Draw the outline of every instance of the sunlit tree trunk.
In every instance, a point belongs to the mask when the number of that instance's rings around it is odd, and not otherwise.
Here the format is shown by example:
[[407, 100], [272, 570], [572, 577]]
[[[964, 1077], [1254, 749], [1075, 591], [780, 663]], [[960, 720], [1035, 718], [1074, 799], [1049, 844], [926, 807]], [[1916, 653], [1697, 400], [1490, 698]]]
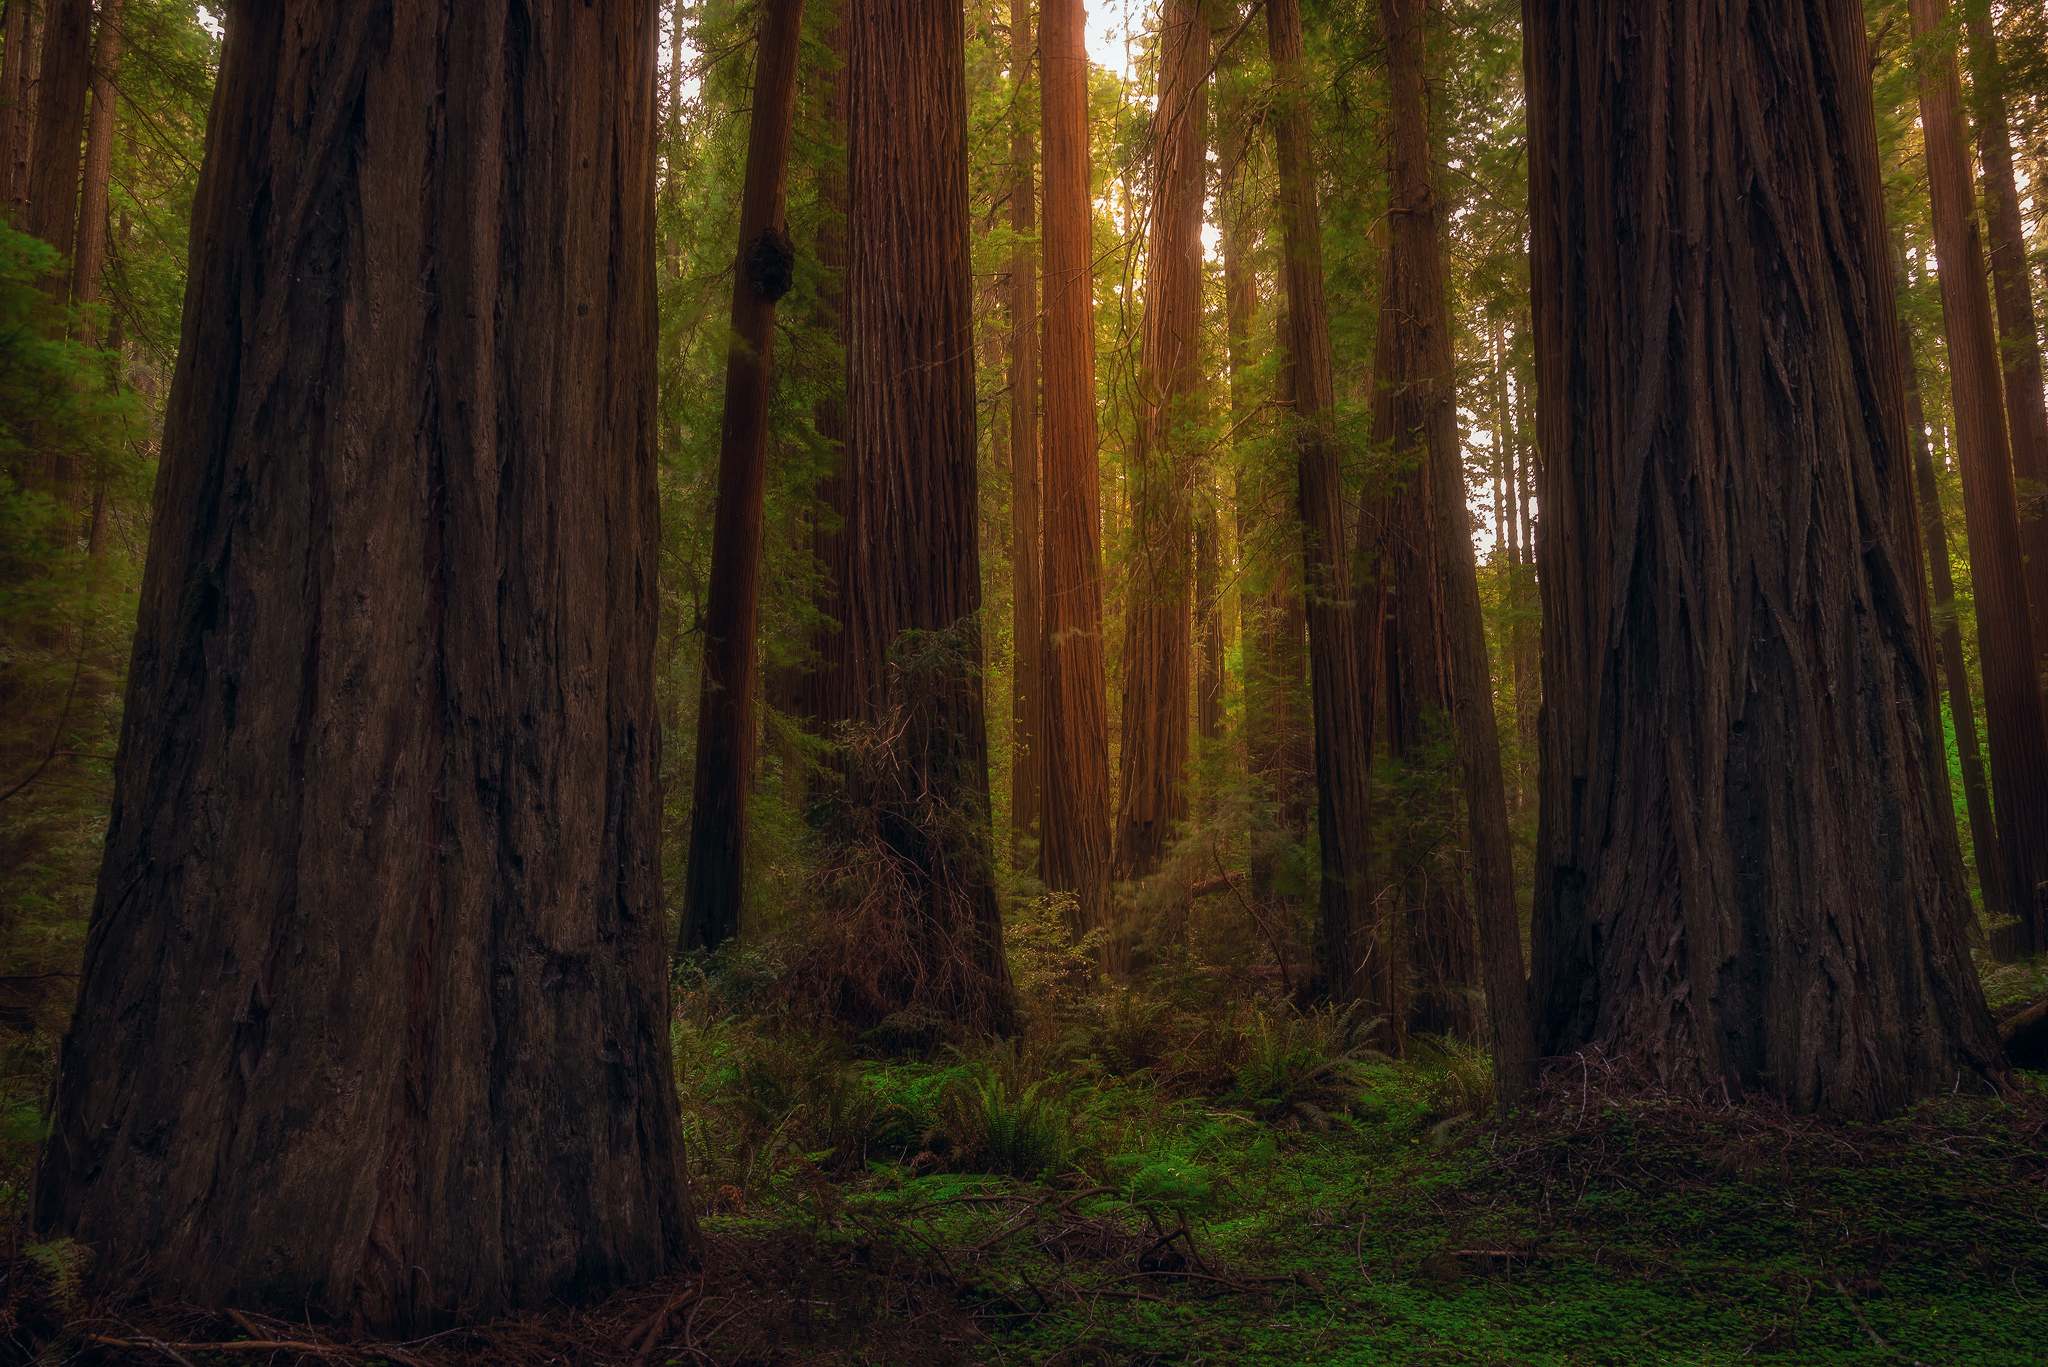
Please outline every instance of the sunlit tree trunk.
[[766, 0], [761, 12], [747, 160], [735, 261], [710, 574], [706, 602], [693, 798], [680, 949], [713, 949], [738, 933], [746, 891], [747, 806], [755, 762], [759, 581], [769, 429], [769, 403], [777, 302], [790, 287], [794, 258], [785, 220], [786, 189], [801, 36], [803, 0]]
[[1131, 514], [1116, 862], [1118, 877], [1141, 878], [1153, 872], [1187, 814], [1186, 771], [1189, 754], [1189, 696], [1192, 679], [1192, 431], [1201, 377], [1201, 230], [1206, 184], [1208, 24], [1194, 0], [1169, 0], [1163, 13], [1153, 132], [1153, 198], [1146, 270], [1146, 294], [1138, 380], [1138, 428], [1129, 467]]
[[658, 858], [653, 170], [654, 7], [644, 2], [562, 7], [539, 17], [464, 5], [426, 13], [352, 0], [315, 6], [245, 5], [230, 13], [193, 219], [192, 274], [172, 389], [100, 883], [35, 1191], [35, 1220], [181, 1301], [353, 1320], [381, 1334], [594, 1298], [672, 1270], [692, 1251], [671, 1055]]
[[[1994, 283], [2007, 420], [2016, 493], [2037, 676], [2048, 666], [2048, 407], [2044, 407], [2042, 358], [2001, 73], [1989, 0], [1964, 0], [1972, 73], [1972, 98], [1977, 118], [1977, 140], [1983, 173], [1990, 267]], [[2036, 925], [2037, 942], [2048, 926]]]
[[2002, 952], [2030, 953], [2048, 946], [2048, 730], [2035, 646], [2002, 389], [2003, 381], [1954, 53], [1939, 40], [1947, 21], [1946, 0], [1910, 0], [1915, 38], [1936, 45], [1925, 55], [1918, 78], [1928, 177], [1968, 535], [1995, 816], [2009, 910], [2020, 919], [2017, 928], [1994, 945]]
[[1047, 887], [1076, 895], [1078, 931], [1102, 926], [1108, 917], [1110, 845], [1106, 686], [1103, 663], [1101, 558], [1095, 405], [1093, 283], [1086, 53], [1081, 0], [1044, 0], [1041, 5], [1042, 151], [1044, 322], [1042, 360], [1043, 586], [1041, 871]]
[[1040, 515], [1037, 334], [1038, 330], [1036, 224], [1031, 70], [1033, 59], [1030, 0], [1010, 0], [1011, 66], [1015, 92], [1012, 134], [1011, 228], [1019, 239], [1010, 260], [1009, 305], [1010, 311], [1013, 642], [1011, 841], [1013, 866], [1024, 868], [1039, 820], [1040, 762], [1038, 741], [1043, 624], [1040, 606]]
[[1524, 0], [1540, 477], [1545, 702], [1533, 944], [1542, 1054], [1604, 1048], [1620, 1079], [1702, 1097], [1767, 1092], [1799, 1110], [1865, 1118], [1994, 1069], [1998, 1047], [1965, 944], [1968, 903], [1940, 751], [1927, 597], [1923, 586], [1862, 5], [1855, 0], [1799, 0], [1761, 20], [1746, 5], [1596, 0]]

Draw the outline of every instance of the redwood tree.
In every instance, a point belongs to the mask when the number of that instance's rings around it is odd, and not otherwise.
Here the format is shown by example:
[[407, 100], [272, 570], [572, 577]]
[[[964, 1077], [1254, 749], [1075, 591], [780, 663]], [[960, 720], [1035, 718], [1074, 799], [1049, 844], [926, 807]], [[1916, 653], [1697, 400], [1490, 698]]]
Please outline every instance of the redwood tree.
[[1013, 636], [1011, 835], [1013, 864], [1025, 866], [1024, 851], [1039, 820], [1040, 768], [1038, 736], [1043, 645], [1039, 548], [1040, 516], [1037, 331], [1038, 327], [1034, 144], [1030, 115], [1033, 50], [1029, 0], [1011, 0], [1011, 67], [1013, 80], [1011, 226], [1016, 238], [1009, 266]]
[[2048, 948], [2048, 733], [2027, 585], [2005, 408], [2001, 402], [2003, 375], [1987, 278], [1985, 247], [1969, 165], [1969, 151], [1953, 49], [1939, 44], [1947, 22], [1947, 0], [1910, 0], [1915, 38], [1935, 44], [1921, 59], [1919, 88], [1928, 176], [1970, 554], [1994, 805], [2008, 910], [2020, 918], [2015, 932], [1996, 943], [2001, 952]]
[[1153, 872], [1187, 814], [1185, 782], [1189, 750], [1189, 697], [1192, 678], [1192, 421], [1201, 383], [1202, 220], [1206, 194], [1207, 99], [1210, 32], [1197, 0], [1169, 0], [1163, 12], [1153, 129], [1153, 197], [1145, 279], [1146, 294], [1138, 378], [1138, 430], [1129, 465], [1130, 542], [1116, 856], [1119, 877], [1141, 878]]
[[761, 10], [749, 140], [734, 273], [711, 564], [706, 604], [693, 797], [680, 949], [712, 949], [738, 933], [744, 900], [748, 794], [754, 779], [759, 581], [769, 428], [769, 402], [776, 305], [791, 284], [794, 257], [785, 219], [786, 186], [801, 38], [802, 0], [767, 0]]
[[0, 108], [0, 217], [19, 226], [24, 212], [32, 118], [27, 96], [30, 89], [31, 51], [34, 44], [32, 0], [7, 0], [4, 18], [0, 25]]
[[482, 5], [426, 12], [350, 0], [316, 5], [241, 5], [229, 18], [194, 215], [190, 274], [99, 887], [33, 1203], [38, 1228], [97, 1247], [106, 1266], [140, 1266], [155, 1289], [203, 1304], [352, 1319], [381, 1334], [595, 1296], [670, 1271], [693, 1249], [671, 1065], [658, 859], [653, 171], [654, 7], [643, 2], [561, 7], [528, 21]]
[[1092, 241], [1087, 93], [1088, 71], [1081, 0], [1041, 0], [1043, 271], [1045, 287], [1042, 363], [1043, 558], [1040, 773], [1042, 777], [1041, 870], [1046, 886], [1076, 896], [1077, 931], [1104, 925], [1108, 914], [1110, 847], [1106, 688], [1103, 661], [1101, 558], [1095, 405]]
[[1797, 0], [1763, 19], [1733, 0], [1692, 6], [1631, 0], [1524, 0], [1539, 437], [1545, 700], [1533, 947], [1541, 1053], [1603, 1048], [1623, 1075], [1695, 1095], [1767, 1091], [1800, 1110], [1867, 1118], [1994, 1068], [1998, 1048], [1964, 941], [1968, 906], [1939, 746], [1902, 393], [1862, 5], [1856, 0]]
[[[25, 230], [52, 245], [66, 259], [74, 249], [80, 186], [81, 157], [91, 70], [92, 0], [49, 0], [49, 13], [45, 21], [26, 194]], [[68, 289], [69, 275], [61, 274], [52, 279], [59, 292]]]

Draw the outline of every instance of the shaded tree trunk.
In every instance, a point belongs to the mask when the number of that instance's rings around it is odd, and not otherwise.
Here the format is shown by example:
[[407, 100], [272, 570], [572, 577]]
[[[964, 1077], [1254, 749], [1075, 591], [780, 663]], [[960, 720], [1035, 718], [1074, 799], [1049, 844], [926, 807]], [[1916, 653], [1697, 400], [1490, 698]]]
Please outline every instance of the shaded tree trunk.
[[1767, 1091], [1799, 1110], [1867, 1118], [1996, 1066], [1997, 1045], [1964, 942], [1968, 905], [1939, 749], [1926, 596], [1922, 581], [1862, 6], [1853, 0], [1801, 0], [1761, 23], [1744, 5], [1525, 0], [1545, 651], [1533, 987], [1545, 1055], [1601, 1046], [1624, 1077], [1695, 1095]]
[[1035, 861], [1025, 852], [1033, 845], [1039, 818], [1040, 775], [1038, 734], [1043, 640], [1039, 546], [1040, 524], [1037, 331], [1038, 327], [1035, 188], [1031, 98], [1033, 49], [1030, 0], [1010, 0], [1011, 66], [1015, 92], [1012, 134], [1011, 228], [1019, 240], [1010, 260], [1010, 307], [1013, 638], [1011, 851], [1013, 867], [1024, 869]]
[[1994, 946], [2003, 953], [2031, 953], [2048, 946], [2048, 900], [2035, 892], [2048, 882], [2048, 718], [2044, 716], [2005, 415], [2000, 362], [1953, 49], [1938, 44], [1947, 21], [1947, 0], [1910, 0], [1915, 39], [1938, 43], [1919, 68], [1920, 98], [1934, 231], [1969, 543], [1995, 816], [2008, 906], [2021, 922]]
[[[2022, 554], [2038, 678], [2048, 666], [2048, 406], [2044, 406], [2043, 371], [2023, 221], [2017, 187], [2002, 79], [1989, 0], [1963, 0], [1968, 32], [1979, 152], [1983, 171], [1990, 268], [1994, 284], [2009, 440], [2016, 488]], [[2036, 927], [2037, 947], [2048, 928]]]
[[1042, 461], [1044, 478], [1043, 585], [1041, 870], [1047, 887], [1076, 895], [1077, 932], [1103, 926], [1109, 914], [1110, 833], [1106, 687], [1103, 663], [1101, 554], [1095, 408], [1092, 243], [1086, 56], [1081, 0], [1042, 0], [1039, 49], [1043, 84], [1042, 152], [1044, 316]]
[[71, 274], [71, 295], [76, 302], [89, 303], [98, 300], [104, 261], [113, 146], [117, 125], [115, 77], [121, 61], [123, 0], [103, 0], [92, 56], [90, 94], [75, 258]]
[[17, 225], [23, 222], [26, 207], [27, 173], [32, 122], [29, 102], [32, 47], [35, 41], [32, 0], [8, 0], [0, 35], [5, 48], [0, 50], [0, 216]]
[[[67, 260], [74, 251], [79, 199], [82, 149], [91, 68], [92, 0], [49, 0], [52, 11], [45, 23], [29, 169], [25, 229], [51, 245]], [[67, 288], [69, 275], [53, 276], [53, 288]]]
[[1137, 432], [1128, 475], [1131, 521], [1116, 851], [1117, 877], [1137, 879], [1153, 873], [1187, 815], [1186, 770], [1189, 754], [1189, 694], [1192, 681], [1191, 434], [1201, 379], [1201, 229], [1206, 187], [1208, 24], [1194, 0], [1169, 0], [1163, 12], [1153, 131], [1153, 195], [1139, 372]]
[[690, 838], [679, 949], [711, 950], [739, 932], [746, 891], [747, 808], [755, 765], [759, 586], [776, 304], [791, 285], [794, 256], [786, 225], [786, 190], [801, 37], [803, 0], [767, 0], [761, 10], [749, 142], [735, 263], [710, 572], [706, 606]]
[[1197, 662], [1196, 701], [1196, 730], [1205, 742], [1221, 743], [1225, 730], [1225, 646], [1220, 596], [1222, 548], [1220, 519], [1206, 459], [1197, 468], [1195, 494], [1195, 625]]
[[1268, 43], [1278, 88], [1272, 119], [1278, 165], [1288, 328], [1284, 339], [1293, 373], [1293, 436], [1297, 460], [1298, 500], [1303, 527], [1305, 606], [1310, 663], [1320, 859], [1320, 919], [1317, 950], [1321, 992], [1337, 1001], [1392, 1002], [1396, 966], [1385, 952], [1365, 886], [1369, 831], [1369, 778], [1373, 675], [1358, 637], [1360, 614], [1354, 603], [1338, 448], [1333, 429], [1334, 397], [1319, 218], [1310, 149], [1310, 122], [1302, 76], [1302, 35], [1299, 0], [1267, 0]]
[[139, 1260], [155, 1290], [199, 1303], [352, 1319], [381, 1334], [601, 1295], [669, 1271], [693, 1251], [671, 1062], [657, 844], [655, 375], [652, 4], [563, 7], [536, 21], [463, 6], [425, 16], [354, 0], [307, 10], [247, 5], [230, 16], [194, 217], [192, 277], [172, 392], [102, 874], [34, 1199], [38, 1227], [97, 1247], [109, 1267]]
[[[833, 469], [819, 484], [817, 498], [838, 520], [837, 528], [821, 522], [812, 528], [813, 550], [824, 576], [814, 605], [826, 623], [810, 637], [816, 666], [799, 677], [796, 690], [797, 711], [808, 724], [821, 727], [826, 717], [850, 715], [850, 706], [842, 697], [847, 645], [838, 624], [845, 620], [843, 585], [847, 575], [845, 525], [850, 487], [845, 470], [845, 408], [842, 388], [828, 384], [814, 402], [812, 420], [817, 436], [840, 450]], [[847, 185], [843, 161], [827, 156], [819, 171], [817, 193], [823, 208], [816, 245], [821, 278], [813, 327], [829, 336], [834, 345], [844, 349]], [[821, 100], [828, 139], [838, 148], [845, 148], [847, 121], [845, 62], [846, 27], [843, 6], [826, 32], [824, 44], [832, 59], [821, 74]]]

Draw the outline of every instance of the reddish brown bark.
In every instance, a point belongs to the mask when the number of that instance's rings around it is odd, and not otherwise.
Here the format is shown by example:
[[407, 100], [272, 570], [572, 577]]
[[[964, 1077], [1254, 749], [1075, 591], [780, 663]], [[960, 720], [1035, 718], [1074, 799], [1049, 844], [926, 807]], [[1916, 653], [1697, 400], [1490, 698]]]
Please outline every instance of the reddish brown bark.
[[1139, 879], [1153, 872], [1187, 816], [1186, 769], [1189, 756], [1189, 697], [1192, 680], [1192, 432], [1201, 379], [1201, 227], [1206, 187], [1208, 24], [1194, 0], [1169, 0], [1163, 12], [1153, 130], [1153, 194], [1138, 382], [1138, 429], [1128, 468], [1131, 523], [1116, 848], [1117, 877]]
[[1043, 657], [1041, 869], [1047, 887], [1077, 896], [1077, 931], [1102, 926], [1108, 917], [1110, 845], [1106, 686], [1103, 663], [1101, 557], [1095, 404], [1093, 290], [1086, 54], [1081, 0], [1042, 0], [1039, 48], [1043, 83], [1042, 150], [1044, 318], [1043, 345]]
[[1972, 96], [1977, 118], [1977, 140], [1982, 166], [1990, 267], [1994, 284], [2007, 419], [2037, 674], [2048, 668], [2048, 406], [2044, 406], [2043, 366], [1999, 60], [1988, 0], [1964, 0], [1972, 73]]
[[87, 129], [75, 258], [71, 274], [72, 299], [83, 304], [99, 299], [100, 278], [104, 262], [113, 144], [117, 124], [115, 78], [121, 58], [123, 0], [103, 0], [92, 56], [91, 101]]
[[1013, 635], [1011, 849], [1013, 867], [1023, 868], [1034, 861], [1024, 853], [1035, 840], [1040, 798], [1039, 711], [1044, 627], [1039, 601], [1041, 590], [1037, 335], [1038, 331], [1036, 223], [1031, 65], [1033, 60], [1030, 0], [1011, 0], [1011, 66], [1015, 91], [1012, 134], [1011, 228], [1019, 240], [1011, 256], [1009, 285], [1011, 380], [1010, 421], [1012, 500], [1012, 543]]
[[25, 210], [27, 171], [32, 122], [29, 104], [31, 53], [34, 42], [31, 0], [8, 0], [0, 40], [5, 45], [0, 50], [0, 215], [11, 223], [21, 223]]
[[681, 951], [713, 949], [739, 933], [746, 892], [747, 807], [755, 763], [759, 585], [776, 303], [789, 288], [794, 260], [784, 212], [801, 36], [802, 0], [767, 0], [761, 10], [750, 132], [735, 263], [710, 574], [706, 603], [692, 812], [680, 942]]
[[228, 25], [194, 213], [191, 294], [172, 388], [100, 885], [35, 1192], [35, 1219], [180, 1300], [351, 1320], [395, 1337], [456, 1318], [591, 1299], [676, 1269], [696, 1243], [683, 1178], [666, 996], [653, 658], [657, 609], [652, 5], [565, 6], [538, 17], [467, 5], [428, 12], [331, 2], [238, 8]]
[[1310, 662], [1321, 873], [1317, 951], [1321, 991], [1335, 1001], [1392, 1002], [1397, 965], [1388, 958], [1365, 885], [1369, 830], [1369, 775], [1373, 677], [1360, 642], [1337, 447], [1332, 426], [1334, 397], [1319, 218], [1310, 149], [1310, 123], [1302, 77], [1302, 31], [1298, 0], [1267, 0], [1268, 43], [1279, 93], [1271, 116], [1278, 164], [1288, 327], [1284, 339], [1293, 373], [1293, 434], [1304, 545], [1304, 592]]
[[1748, 4], [1524, 0], [1545, 649], [1541, 795], [1533, 940], [1540, 1049], [1551, 1056], [1601, 1046], [1625, 1077], [1694, 1095], [1770, 1092], [1796, 1109], [1867, 1118], [1995, 1067], [1997, 1045], [1964, 941], [1968, 909], [1936, 728], [1930, 622], [1922, 580], [1862, 5], [1856, 0], [1799, 0], [1760, 23]]
[[[91, 68], [92, 0], [51, 0], [41, 52], [24, 224], [26, 231], [52, 245], [63, 258], [71, 257], [75, 243], [83, 137]], [[66, 290], [70, 277], [61, 274], [53, 278], [55, 289]]]
[[[1984, 243], [1970, 171], [1968, 137], [1953, 49], [1937, 44], [1919, 68], [1920, 98], [1931, 202], [1969, 543], [1995, 816], [2009, 908], [2021, 918], [2015, 934], [1998, 948], [2030, 953], [2048, 946], [2048, 902], [2034, 892], [2048, 881], [2048, 732], [2028, 595], [2005, 409], [2001, 403], [2003, 377], [1987, 277]], [[1947, 0], [1910, 0], [1913, 32], [1921, 42], [1936, 42], [1947, 22]]]

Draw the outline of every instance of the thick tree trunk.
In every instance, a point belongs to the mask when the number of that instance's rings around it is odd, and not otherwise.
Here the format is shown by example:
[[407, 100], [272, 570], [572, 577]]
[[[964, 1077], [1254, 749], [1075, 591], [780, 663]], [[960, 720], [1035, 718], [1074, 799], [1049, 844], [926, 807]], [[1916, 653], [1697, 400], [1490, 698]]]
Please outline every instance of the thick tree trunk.
[[105, 247], [114, 135], [117, 129], [115, 75], [120, 65], [122, 41], [122, 0], [103, 0], [92, 59], [91, 102], [87, 129], [75, 258], [71, 275], [71, 295], [76, 302], [89, 303], [98, 300]]
[[[1924, 414], [1910, 328], [1902, 319], [1898, 330], [1907, 414], [1907, 439], [1912, 454], [1923, 541], [1930, 564], [1939, 661], [1947, 682], [1949, 705], [1960, 759], [1967, 815], [1986, 912], [1998, 917], [2004, 914], [2009, 901], [2002, 880], [2004, 865], [1999, 855], [1956, 606], [1950, 553], [1935, 469], [1926, 438]], [[1893, 261], [1895, 282], [1903, 286], [1903, 249], [1895, 236]]]
[[32, 0], [8, 0], [0, 36], [5, 48], [0, 48], [0, 217], [13, 224], [22, 223], [25, 212], [27, 173], [32, 122], [29, 102], [32, 36]]
[[1915, 39], [1938, 44], [1920, 68], [1920, 102], [1950, 370], [1971, 562], [1999, 852], [2004, 862], [2003, 885], [2019, 925], [1995, 947], [2030, 954], [2048, 946], [2048, 903], [2034, 891], [2048, 881], [2048, 730], [2033, 632], [2002, 390], [2001, 368], [1953, 49], [1938, 45], [1947, 22], [1947, 0], [1910, 0]]
[[1303, 525], [1306, 614], [1310, 661], [1321, 876], [1318, 957], [1321, 991], [1336, 1001], [1392, 1002], [1396, 966], [1386, 953], [1364, 882], [1369, 839], [1369, 779], [1373, 673], [1359, 641], [1337, 440], [1333, 430], [1333, 378], [1321, 254], [1321, 235], [1310, 149], [1310, 122], [1302, 76], [1302, 35], [1299, 0], [1267, 0], [1268, 42], [1279, 90], [1271, 117], [1278, 163], [1288, 329], [1284, 339], [1293, 373], [1293, 435], [1297, 457], [1298, 501]]
[[1760, 20], [1742, 3], [1644, 5], [1635, 0], [1525, 0], [1545, 641], [1541, 800], [1533, 939], [1542, 1053], [1602, 1047], [1621, 1074], [1694, 1095], [1768, 1091], [1800, 1110], [1867, 1118], [1996, 1066], [1997, 1044], [1964, 942], [1968, 906], [1939, 750], [1926, 596], [1922, 585], [1863, 15], [1857, 0], [1801, 0]]
[[1028, 852], [1035, 847], [1041, 785], [1038, 734], [1043, 641], [1039, 546], [1040, 530], [1037, 260], [1033, 130], [1031, 0], [1010, 0], [1011, 64], [1015, 93], [1012, 134], [1011, 227], [1018, 240], [1010, 261], [1009, 302], [1010, 315], [1013, 640], [1011, 839], [1012, 865], [1021, 870], [1035, 862]]
[[2043, 370], [2023, 221], [2016, 181], [2003, 85], [1989, 0], [1964, 0], [1972, 71], [1972, 95], [1977, 117], [1977, 139], [1983, 172], [1990, 266], [1994, 285], [2012, 466], [2016, 481], [2024, 577], [2028, 593], [2037, 677], [2048, 667], [2048, 406], [2044, 406]]
[[[52, 10], [45, 24], [30, 161], [25, 229], [54, 247], [67, 260], [75, 247], [83, 136], [91, 71], [92, 0], [48, 0]], [[53, 276], [55, 289], [67, 288], [69, 275]]]
[[1109, 914], [1110, 842], [1106, 688], [1103, 661], [1101, 556], [1095, 403], [1092, 244], [1087, 79], [1081, 0], [1042, 0], [1039, 49], [1042, 75], [1044, 340], [1043, 351], [1043, 594], [1041, 870], [1046, 886], [1076, 896], [1076, 931], [1103, 926]]
[[353, 0], [317, 6], [241, 6], [230, 15], [194, 220], [194, 250], [100, 885], [34, 1200], [38, 1227], [99, 1247], [106, 1267], [141, 1262], [157, 1290], [203, 1303], [352, 1319], [383, 1333], [598, 1296], [673, 1269], [696, 1241], [684, 1190], [665, 991], [653, 664], [656, 617], [652, 4], [568, 5], [539, 20], [463, 6], [425, 16]]
[[679, 948], [684, 952], [713, 949], [739, 932], [746, 891], [747, 806], [755, 765], [758, 603], [776, 304], [791, 284], [794, 257], [785, 219], [786, 188], [801, 38], [802, 0], [767, 0], [761, 11], [747, 160], [735, 262], [710, 575], [706, 605], [691, 826]]
[[1138, 384], [1137, 434], [1129, 466], [1131, 521], [1116, 851], [1117, 877], [1136, 879], [1153, 873], [1187, 815], [1186, 770], [1189, 754], [1189, 695], [1192, 682], [1191, 449], [1201, 376], [1201, 228], [1205, 196], [1209, 27], [1195, 0], [1169, 0], [1163, 12], [1153, 129], [1153, 196]]
[[826, 724], [849, 723], [875, 733], [894, 795], [858, 791], [876, 776], [849, 762], [855, 802], [892, 803], [908, 793], [918, 814], [892, 806], [886, 838], [916, 879], [906, 890], [919, 965], [887, 965], [885, 973], [919, 983], [928, 964], [960, 955], [973, 972], [950, 979], [965, 994], [915, 1002], [976, 1023], [1006, 1024], [1010, 1007], [995, 886], [981, 669], [976, 423], [968, 208], [964, 36], [961, 9], [913, 0], [868, 0], [845, 13], [848, 180], [846, 309], [847, 397], [841, 634], [844, 664]]

